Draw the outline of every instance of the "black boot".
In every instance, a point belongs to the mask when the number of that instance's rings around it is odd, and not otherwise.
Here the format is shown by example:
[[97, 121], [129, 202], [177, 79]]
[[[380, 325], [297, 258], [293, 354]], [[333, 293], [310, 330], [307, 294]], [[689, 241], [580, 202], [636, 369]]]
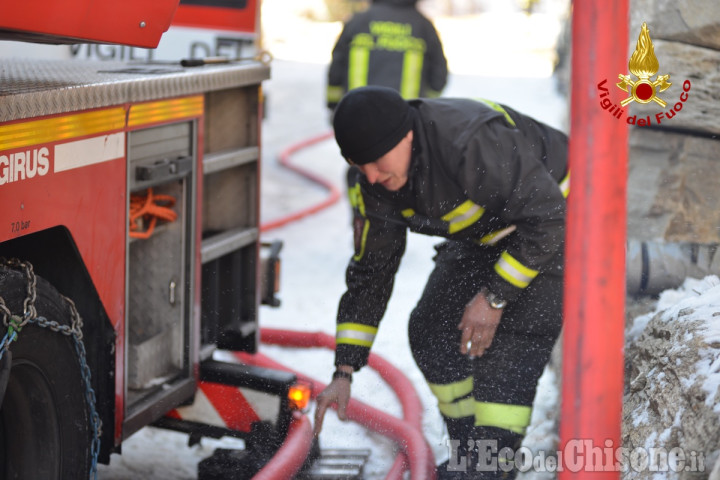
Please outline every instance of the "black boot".
[[474, 416], [455, 418], [444, 417], [445, 423], [447, 427], [449, 438], [448, 446], [449, 452], [449, 459], [437, 467], [437, 480], [451, 480], [471, 478], [467, 475], [474, 472], [474, 453], [471, 448], [470, 455], [468, 455], [468, 442], [474, 448], [474, 442], [472, 438], [472, 434], [474, 426]]
[[515, 454], [521, 445], [523, 436], [512, 431], [496, 427], [482, 426], [476, 426], [473, 430], [473, 437], [475, 441], [476, 453], [475, 462], [471, 469], [478, 475], [469, 478], [480, 480], [513, 480], [518, 473], [515, 467]]
[[474, 418], [466, 417], [461, 419], [445, 419], [450, 439], [450, 458], [437, 467], [437, 480], [513, 480], [517, 474], [514, 461], [514, 454], [521, 445], [523, 436], [514, 432], [501, 428], [485, 426], [473, 426]]

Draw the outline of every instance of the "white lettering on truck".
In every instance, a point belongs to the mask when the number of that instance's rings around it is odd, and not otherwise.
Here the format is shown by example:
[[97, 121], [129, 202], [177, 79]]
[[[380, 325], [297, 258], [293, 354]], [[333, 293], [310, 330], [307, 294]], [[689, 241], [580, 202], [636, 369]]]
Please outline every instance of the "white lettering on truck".
[[8, 154], [0, 154], [0, 185], [33, 178], [36, 176], [43, 176], [47, 174], [49, 170], [49, 149], [46, 147], [40, 147], [16, 152]]

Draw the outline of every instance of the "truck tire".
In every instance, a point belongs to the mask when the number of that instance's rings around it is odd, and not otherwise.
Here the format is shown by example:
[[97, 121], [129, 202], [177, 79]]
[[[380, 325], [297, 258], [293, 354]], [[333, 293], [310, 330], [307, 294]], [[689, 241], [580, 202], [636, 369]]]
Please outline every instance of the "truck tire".
[[[16, 341], [11, 344], [12, 362], [8, 384], [0, 406], [0, 480], [13, 479], [41, 479], [45, 480], [88, 479], [90, 474], [92, 429], [81, 368], [79, 364], [72, 337], [34, 324], [27, 324], [20, 331]], [[62, 325], [71, 325], [71, 312], [66, 302], [49, 283], [37, 276], [37, 297], [35, 303], [38, 315]], [[0, 267], [0, 294], [13, 314], [22, 312], [28, 282], [24, 273]], [[4, 327], [0, 324], [3, 338], [5, 334]]]

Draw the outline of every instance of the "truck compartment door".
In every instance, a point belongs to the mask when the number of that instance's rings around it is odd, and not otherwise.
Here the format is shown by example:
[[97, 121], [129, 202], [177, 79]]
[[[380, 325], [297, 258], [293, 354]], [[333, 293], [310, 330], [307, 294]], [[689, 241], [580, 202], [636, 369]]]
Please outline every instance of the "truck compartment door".
[[194, 213], [196, 166], [196, 120], [171, 124], [131, 131], [128, 136], [128, 187], [130, 194], [128, 238], [126, 350], [126, 425], [123, 432], [126, 437], [138, 427], [151, 421], [163, 411], [151, 407], [155, 402], [176, 404], [191, 396], [195, 384], [192, 367], [197, 355], [198, 340], [191, 325], [192, 321], [195, 221]]

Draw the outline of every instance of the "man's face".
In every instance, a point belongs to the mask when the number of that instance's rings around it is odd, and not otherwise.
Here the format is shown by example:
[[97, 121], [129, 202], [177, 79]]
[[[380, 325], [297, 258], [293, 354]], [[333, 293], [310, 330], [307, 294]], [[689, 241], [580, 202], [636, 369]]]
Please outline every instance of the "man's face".
[[413, 132], [411, 129], [406, 136], [392, 149], [376, 161], [363, 165], [356, 165], [366, 177], [371, 184], [379, 183], [386, 189], [390, 191], [398, 191], [407, 183], [412, 151]]

